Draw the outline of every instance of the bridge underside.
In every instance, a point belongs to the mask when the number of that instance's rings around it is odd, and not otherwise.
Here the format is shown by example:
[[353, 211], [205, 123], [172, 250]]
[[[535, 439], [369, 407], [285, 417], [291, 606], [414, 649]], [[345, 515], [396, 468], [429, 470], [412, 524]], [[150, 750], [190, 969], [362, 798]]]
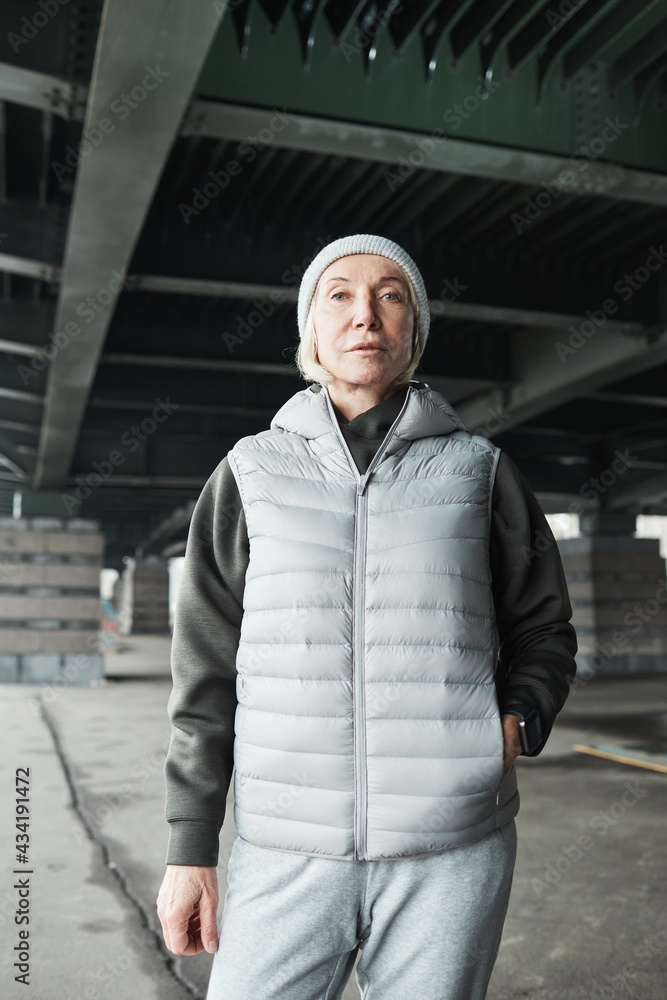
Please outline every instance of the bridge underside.
[[296, 293], [302, 271], [324, 243], [352, 232], [380, 232], [404, 246], [422, 269], [431, 303], [431, 335], [417, 375], [444, 393], [471, 429], [489, 435], [516, 460], [547, 511], [667, 513], [667, 176], [667, 15], [659, 2], [432, 0], [398, 3], [243, 0], [237, 3], [107, 0], [77, 0], [34, 7], [8, 0], [0, 14], [0, 503], [8, 514], [20, 492], [22, 512], [98, 519], [107, 540], [106, 565], [117, 566], [137, 549], [163, 556], [182, 552], [192, 506], [206, 479], [237, 438], [265, 428], [278, 407], [304, 384], [296, 374]]

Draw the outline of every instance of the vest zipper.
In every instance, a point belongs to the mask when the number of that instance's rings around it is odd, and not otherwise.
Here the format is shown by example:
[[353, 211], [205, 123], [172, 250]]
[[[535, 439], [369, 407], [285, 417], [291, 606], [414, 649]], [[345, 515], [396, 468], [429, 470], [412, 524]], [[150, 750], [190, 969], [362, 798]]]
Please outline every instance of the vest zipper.
[[333, 425], [340, 438], [357, 481], [355, 511], [353, 601], [353, 683], [355, 774], [355, 844], [353, 856], [354, 860], [367, 860], [366, 853], [367, 802], [366, 751], [364, 649], [365, 641], [365, 577], [367, 534], [367, 496], [365, 488], [371, 473], [378, 463], [394, 432], [407, 406], [413, 387], [408, 385], [405, 401], [363, 476], [359, 472], [338, 423], [328, 391], [323, 387]]
[[356, 808], [355, 859], [364, 859], [366, 850], [367, 799], [365, 701], [364, 694], [364, 641], [365, 567], [367, 495], [364, 491], [365, 483], [358, 486], [356, 497], [355, 530], [355, 566], [353, 586], [354, 602], [353, 629], [354, 638], [353, 643], [354, 657], [353, 662], [355, 765], [356, 786], [355, 790]]

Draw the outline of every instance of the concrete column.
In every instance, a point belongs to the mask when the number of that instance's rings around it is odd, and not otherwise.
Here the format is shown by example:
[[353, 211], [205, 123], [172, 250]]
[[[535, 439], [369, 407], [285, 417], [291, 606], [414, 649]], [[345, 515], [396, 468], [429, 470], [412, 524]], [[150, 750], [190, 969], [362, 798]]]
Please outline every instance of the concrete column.
[[104, 659], [99, 642], [101, 606], [100, 595], [100, 574], [105, 541], [96, 521], [72, 518], [30, 516], [18, 518], [0, 518], [0, 682], [17, 683], [83, 684], [103, 677]]
[[664, 559], [660, 555], [658, 539], [633, 538], [636, 516], [625, 513], [602, 510], [580, 516], [581, 537], [558, 541], [573, 609], [572, 622], [576, 629], [579, 647], [577, 659], [580, 674], [584, 677], [594, 674], [620, 675], [644, 672], [667, 672], [667, 589]]
[[169, 618], [169, 575], [167, 561], [156, 556], [150, 556], [143, 559], [130, 561], [122, 577], [131, 576], [125, 583], [125, 595], [131, 595], [132, 634], [166, 634], [170, 633]]
[[119, 634], [125, 636], [130, 634], [132, 630], [132, 606], [133, 602], [132, 587], [133, 582], [132, 571], [133, 560], [127, 559], [125, 568], [120, 574], [114, 585], [112, 598], [119, 622]]

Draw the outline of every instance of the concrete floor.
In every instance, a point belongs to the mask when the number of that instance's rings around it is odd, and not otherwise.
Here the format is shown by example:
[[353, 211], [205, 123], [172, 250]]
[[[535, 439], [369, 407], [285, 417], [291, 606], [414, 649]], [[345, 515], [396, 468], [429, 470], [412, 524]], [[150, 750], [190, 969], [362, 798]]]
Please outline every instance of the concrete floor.
[[[204, 996], [212, 955], [178, 960], [164, 948], [155, 908], [167, 843], [162, 770], [169, 734], [166, 704], [170, 689], [168, 637], [128, 637], [107, 658], [107, 681], [94, 688], [4, 685], [0, 692], [0, 785], [4, 802], [12, 802], [16, 768], [30, 767], [30, 991], [14, 981], [19, 929], [14, 920], [18, 897], [13, 869], [21, 867], [15, 859], [13, 809], [0, 810], [0, 841], [4, 875], [0, 889], [0, 973], [5, 1000], [31, 996], [38, 1000], [179, 1000]], [[487, 1000], [609, 1000], [631, 996], [640, 1000], [663, 1000], [667, 993], [667, 889], [666, 836], [667, 775], [574, 752], [573, 745], [594, 743], [667, 749], [667, 678], [654, 677], [629, 680], [594, 678], [572, 694], [541, 757], [518, 762], [522, 805], [518, 818], [519, 851], [509, 915]], [[222, 833], [219, 872], [222, 899], [226, 885], [226, 864], [234, 837], [231, 792]], [[353, 974], [343, 1000], [359, 998]]]

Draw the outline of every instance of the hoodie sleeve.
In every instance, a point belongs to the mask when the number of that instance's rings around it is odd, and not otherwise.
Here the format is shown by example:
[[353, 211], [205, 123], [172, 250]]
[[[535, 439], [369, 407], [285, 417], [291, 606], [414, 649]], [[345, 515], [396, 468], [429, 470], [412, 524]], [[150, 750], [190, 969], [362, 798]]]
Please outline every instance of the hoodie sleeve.
[[249, 557], [248, 539], [242, 503], [227, 456], [206, 483], [193, 512], [175, 615], [171, 657], [173, 685], [168, 705], [172, 731], [164, 768], [166, 787], [166, 818], [170, 826], [166, 864], [217, 866], [220, 831], [225, 815], [227, 794], [233, 770], [234, 725], [236, 706], [236, 660], [243, 609], [243, 592]]
[[538, 710], [543, 734], [542, 744], [532, 756], [537, 756], [544, 747], [556, 717], [568, 696], [570, 684], [576, 673], [575, 655], [578, 649], [575, 629], [570, 622], [572, 611], [560, 554], [551, 529], [531, 488], [511, 458], [501, 451], [493, 492], [490, 554], [493, 592], [500, 643], [497, 683], [501, 710], [513, 704], [525, 704]]

